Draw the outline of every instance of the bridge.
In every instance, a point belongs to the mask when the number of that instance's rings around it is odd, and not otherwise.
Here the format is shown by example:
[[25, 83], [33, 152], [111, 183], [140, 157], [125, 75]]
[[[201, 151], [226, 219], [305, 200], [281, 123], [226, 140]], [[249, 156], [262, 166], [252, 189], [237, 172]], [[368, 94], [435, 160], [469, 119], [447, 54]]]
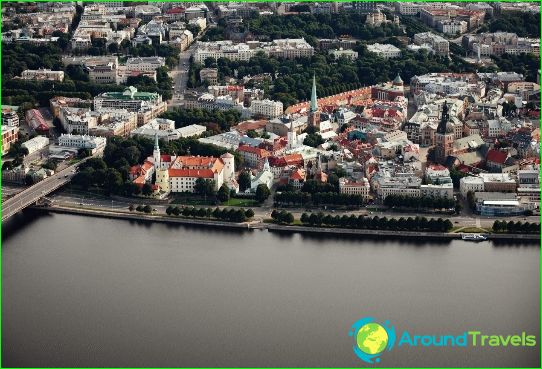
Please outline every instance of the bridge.
[[68, 167], [41, 181], [35, 184], [21, 192], [6, 200], [2, 204], [2, 223], [18, 212], [35, 203], [41, 198], [47, 195], [70, 182], [75, 173], [77, 167], [87, 159], [85, 159], [80, 162]]

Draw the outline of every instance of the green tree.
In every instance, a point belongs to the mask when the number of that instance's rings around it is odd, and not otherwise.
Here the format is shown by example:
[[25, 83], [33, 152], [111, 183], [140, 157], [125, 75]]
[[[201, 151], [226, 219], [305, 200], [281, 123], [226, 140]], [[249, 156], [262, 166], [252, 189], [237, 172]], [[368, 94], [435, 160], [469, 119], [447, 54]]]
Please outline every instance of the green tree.
[[239, 190], [242, 192], [251, 187], [251, 177], [250, 173], [246, 171], [242, 171], [239, 176], [238, 180], [239, 184]]
[[256, 196], [255, 194], [256, 200], [260, 203], [261, 203], [265, 202], [270, 195], [270, 191], [266, 184], [259, 184], [256, 189]]
[[145, 183], [142, 188], [141, 193], [145, 196], [150, 196], [153, 192], [152, 187], [149, 183]]
[[220, 188], [217, 193], [217, 197], [220, 202], [225, 202], [229, 200], [230, 195], [230, 191], [227, 185], [225, 184], [223, 184]]

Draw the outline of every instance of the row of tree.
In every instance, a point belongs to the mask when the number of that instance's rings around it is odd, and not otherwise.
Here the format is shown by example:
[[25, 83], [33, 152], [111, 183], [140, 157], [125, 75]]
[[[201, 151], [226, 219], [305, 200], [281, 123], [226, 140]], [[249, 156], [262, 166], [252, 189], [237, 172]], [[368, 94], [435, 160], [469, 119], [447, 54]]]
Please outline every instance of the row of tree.
[[504, 221], [496, 220], [493, 225], [492, 230], [497, 233], [516, 233], [539, 234], [541, 229], [540, 228], [540, 223], [528, 222], [524, 222], [516, 221], [518, 222], [508, 221], [509, 222]]
[[275, 205], [283, 205], [287, 206], [296, 205], [302, 205], [300, 206], [311, 205], [317, 206], [324, 205], [349, 206], [360, 207], [364, 202], [362, 195], [347, 194], [343, 194], [335, 192], [319, 192], [312, 194], [300, 191], [289, 191], [287, 192], [277, 192], [274, 197]]
[[402, 217], [398, 219], [394, 218], [389, 219], [386, 217], [369, 217], [361, 215], [357, 216], [353, 215], [331, 215], [320, 212], [308, 214], [304, 212], [300, 219], [303, 224], [311, 226], [326, 226], [343, 228], [366, 229], [382, 230], [407, 231], [447, 232], [452, 229], [453, 225], [450, 220], [439, 218], [438, 219], [432, 218], [428, 219], [424, 217], [406, 218]]
[[282, 224], [292, 224], [295, 220], [293, 214], [289, 212], [283, 211], [273, 210], [271, 214], [271, 218], [277, 223]]
[[166, 210], [166, 214], [172, 216], [180, 216], [198, 218], [212, 218], [224, 221], [237, 222], [243, 222], [254, 217], [254, 211], [251, 209], [247, 209], [221, 208], [223, 209], [217, 208], [213, 209], [209, 208], [181, 207], [175, 206], [169, 206]]

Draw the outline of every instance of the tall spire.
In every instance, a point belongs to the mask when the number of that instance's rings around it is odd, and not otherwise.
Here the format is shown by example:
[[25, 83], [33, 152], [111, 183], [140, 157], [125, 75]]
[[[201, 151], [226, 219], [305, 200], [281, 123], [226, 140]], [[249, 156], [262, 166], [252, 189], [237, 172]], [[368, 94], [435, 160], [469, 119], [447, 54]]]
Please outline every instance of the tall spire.
[[313, 80], [311, 98], [310, 107], [310, 111], [313, 112], [317, 111], [318, 109], [317, 101], [316, 86], [315, 76], [313, 73]]
[[159, 146], [158, 133], [155, 133], [155, 137], [154, 150], [159, 150]]

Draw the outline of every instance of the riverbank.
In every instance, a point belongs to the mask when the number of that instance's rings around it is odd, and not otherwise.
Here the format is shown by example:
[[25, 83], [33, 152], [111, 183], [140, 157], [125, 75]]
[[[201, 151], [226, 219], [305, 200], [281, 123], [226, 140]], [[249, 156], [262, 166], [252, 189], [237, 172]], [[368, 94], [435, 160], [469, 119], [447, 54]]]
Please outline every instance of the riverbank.
[[[461, 239], [461, 233], [425, 232], [394, 231], [380, 230], [337, 228], [311, 227], [295, 225], [281, 225], [273, 223], [255, 222], [237, 223], [203, 219], [196, 219], [139, 213], [131, 213], [118, 211], [62, 206], [56, 205], [48, 207], [34, 207], [32, 208], [48, 212], [90, 216], [107, 218], [176, 224], [181, 224], [201, 226], [208, 226], [243, 230], [260, 229], [266, 229], [271, 232], [338, 235], [361, 236], [396, 238], [402, 239], [405, 238], [437, 239], [444, 240]], [[503, 240], [518, 240], [535, 242], [539, 242], [541, 235], [533, 234], [487, 234], [488, 239]]]

